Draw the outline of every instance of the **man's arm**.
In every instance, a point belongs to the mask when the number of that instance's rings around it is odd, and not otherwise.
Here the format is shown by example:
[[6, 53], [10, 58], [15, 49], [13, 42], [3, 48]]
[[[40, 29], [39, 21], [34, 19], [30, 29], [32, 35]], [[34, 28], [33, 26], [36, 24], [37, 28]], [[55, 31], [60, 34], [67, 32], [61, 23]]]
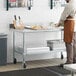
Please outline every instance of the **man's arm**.
[[71, 9], [69, 5], [66, 5], [62, 13], [58, 24], [57, 25], [58, 27], [64, 24], [64, 22], [69, 15], [70, 15]]

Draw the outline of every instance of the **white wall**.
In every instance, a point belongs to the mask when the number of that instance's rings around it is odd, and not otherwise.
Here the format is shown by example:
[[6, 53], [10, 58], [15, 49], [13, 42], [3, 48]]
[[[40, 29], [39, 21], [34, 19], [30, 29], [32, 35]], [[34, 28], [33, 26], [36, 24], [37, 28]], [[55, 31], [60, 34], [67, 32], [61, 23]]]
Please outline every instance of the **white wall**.
[[[55, 23], [59, 21], [60, 15], [63, 9], [64, 8], [58, 7], [60, 8], [55, 8], [51, 10], [49, 4], [49, 0], [33, 0], [34, 2], [33, 1], [33, 6], [31, 10], [27, 10], [27, 8], [9, 8], [8, 12], [7, 10], [6, 12], [6, 5], [4, 4], [6, 4], [5, 0], [0, 0], [0, 32], [3, 32], [8, 33], [8, 45], [7, 58], [8, 62], [11, 62], [12, 60], [13, 55], [11, 54], [13, 54], [12, 47], [12, 36], [10, 31], [9, 30], [9, 24], [12, 23], [13, 17], [14, 15], [21, 16], [21, 18], [25, 24], [30, 23], [28, 24], [35, 23], [42, 23], [43, 24], [51, 22], [55, 22]], [[44, 59], [45, 57], [48, 58], [47, 55], [44, 55]]]

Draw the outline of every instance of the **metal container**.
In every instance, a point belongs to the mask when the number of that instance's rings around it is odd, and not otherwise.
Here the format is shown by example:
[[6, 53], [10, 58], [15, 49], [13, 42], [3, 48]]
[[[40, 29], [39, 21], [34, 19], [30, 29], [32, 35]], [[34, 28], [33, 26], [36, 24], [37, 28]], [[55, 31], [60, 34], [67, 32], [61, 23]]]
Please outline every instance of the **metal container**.
[[65, 49], [65, 43], [61, 40], [48, 40], [47, 42], [47, 46], [50, 47], [50, 50], [63, 49]]

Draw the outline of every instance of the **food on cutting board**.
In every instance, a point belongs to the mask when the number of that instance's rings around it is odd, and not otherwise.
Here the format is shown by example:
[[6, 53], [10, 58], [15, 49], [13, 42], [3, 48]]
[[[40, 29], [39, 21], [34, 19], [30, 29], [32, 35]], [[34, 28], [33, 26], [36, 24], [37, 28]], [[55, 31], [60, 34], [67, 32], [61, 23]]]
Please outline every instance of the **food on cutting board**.
[[47, 27], [45, 26], [37, 25], [33, 25], [32, 24], [31, 29], [36, 30], [40, 30], [47, 29]]
[[33, 25], [32, 24], [31, 29], [39, 30], [43, 27], [37, 25]]

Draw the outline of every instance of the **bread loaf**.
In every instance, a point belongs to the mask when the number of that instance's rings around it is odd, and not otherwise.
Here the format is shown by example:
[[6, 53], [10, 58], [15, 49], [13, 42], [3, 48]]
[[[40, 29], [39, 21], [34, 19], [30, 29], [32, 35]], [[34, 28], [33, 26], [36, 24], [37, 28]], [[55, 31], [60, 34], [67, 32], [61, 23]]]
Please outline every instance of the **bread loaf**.
[[38, 25], [32, 25], [31, 28], [35, 30], [38, 30], [42, 29], [42, 26]]

